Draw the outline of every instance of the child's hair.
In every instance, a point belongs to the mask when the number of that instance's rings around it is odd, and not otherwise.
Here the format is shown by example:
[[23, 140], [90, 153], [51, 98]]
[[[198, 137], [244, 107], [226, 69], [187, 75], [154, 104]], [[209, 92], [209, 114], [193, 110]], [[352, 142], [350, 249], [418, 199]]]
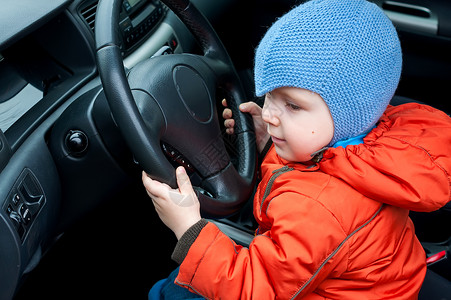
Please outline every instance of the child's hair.
[[318, 93], [328, 105], [334, 122], [335, 130], [331, 145], [338, 141], [360, 135], [370, 130], [381, 116], [393, 96], [399, 82], [402, 65], [402, 57], [400, 43], [393, 24], [378, 6], [363, 0], [313, 0], [296, 7], [276, 21], [264, 36], [256, 51], [255, 64], [255, 81], [257, 97], [280, 87], [299, 87]]

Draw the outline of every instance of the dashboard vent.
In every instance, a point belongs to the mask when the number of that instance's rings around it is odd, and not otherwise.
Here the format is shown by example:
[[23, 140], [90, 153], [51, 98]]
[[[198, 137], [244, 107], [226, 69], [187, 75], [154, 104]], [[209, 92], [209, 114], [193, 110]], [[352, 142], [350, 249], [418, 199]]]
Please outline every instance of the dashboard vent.
[[95, 20], [96, 12], [98, 4], [98, 1], [96, 1], [81, 9], [81, 14], [83, 18], [84, 18], [88, 25], [94, 33]]

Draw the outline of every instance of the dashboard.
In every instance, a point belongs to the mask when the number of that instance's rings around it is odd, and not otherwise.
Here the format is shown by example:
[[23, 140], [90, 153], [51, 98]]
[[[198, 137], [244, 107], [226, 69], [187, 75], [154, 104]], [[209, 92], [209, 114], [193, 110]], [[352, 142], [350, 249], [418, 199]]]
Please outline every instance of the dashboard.
[[[63, 232], [81, 217], [133, 180], [123, 169], [133, 168], [132, 157], [127, 155], [130, 160], [121, 165], [122, 154], [128, 150], [107, 137], [118, 134], [101, 89], [101, 85], [96, 68], [94, 29], [98, 0], [63, 0], [45, 1], [23, 0], [17, 1], [7, 0], [2, 2], [0, 40], [0, 257], [0, 299], [12, 299], [26, 275], [32, 271]], [[126, 69], [150, 57], [171, 53], [196, 51], [196, 45], [192, 36], [180, 21], [159, 0], [124, 0], [121, 9], [118, 36], [121, 41], [121, 51]], [[227, 1], [219, 1], [214, 5], [206, 1], [193, 1], [211, 18], [227, 5]]]

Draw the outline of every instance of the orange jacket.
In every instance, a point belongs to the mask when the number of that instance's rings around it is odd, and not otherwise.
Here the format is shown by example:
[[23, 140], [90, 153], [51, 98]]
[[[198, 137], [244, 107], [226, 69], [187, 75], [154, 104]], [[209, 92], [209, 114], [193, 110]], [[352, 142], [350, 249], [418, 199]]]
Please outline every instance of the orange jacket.
[[262, 165], [262, 179], [254, 199], [254, 215], [259, 224], [256, 236], [247, 249], [236, 244], [211, 223], [204, 227], [190, 248], [181, 266], [176, 282], [209, 299], [375, 299], [415, 299], [423, 281], [426, 269], [424, 252], [414, 233], [414, 227], [409, 217], [409, 209], [428, 211], [437, 209], [450, 201], [451, 143], [451, 119], [443, 113], [426, 106], [409, 104], [396, 107], [389, 107], [377, 126], [364, 139], [364, 144], [326, 149], [319, 163], [312, 166], [284, 161], [271, 149]]

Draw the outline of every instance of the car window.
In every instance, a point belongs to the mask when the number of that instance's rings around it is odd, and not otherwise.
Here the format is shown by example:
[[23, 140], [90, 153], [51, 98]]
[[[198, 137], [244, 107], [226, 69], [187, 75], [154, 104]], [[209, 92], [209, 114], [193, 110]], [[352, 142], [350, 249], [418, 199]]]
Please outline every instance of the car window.
[[0, 130], [5, 131], [38, 102], [43, 96], [43, 92], [25, 80], [14, 67], [9, 64], [4, 57], [0, 55], [0, 72], [2, 75], [0, 81]]

